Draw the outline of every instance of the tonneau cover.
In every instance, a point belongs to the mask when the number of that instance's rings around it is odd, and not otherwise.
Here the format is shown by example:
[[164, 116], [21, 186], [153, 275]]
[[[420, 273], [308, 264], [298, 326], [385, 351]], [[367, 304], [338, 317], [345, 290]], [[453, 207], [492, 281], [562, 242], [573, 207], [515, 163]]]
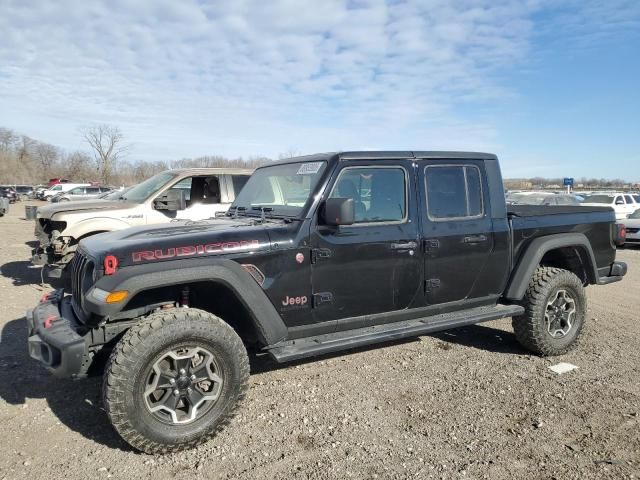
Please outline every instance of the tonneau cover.
[[510, 215], [520, 217], [530, 217], [548, 215], [578, 214], [582, 213], [614, 211], [609, 207], [598, 207], [575, 205], [560, 206], [550, 205], [519, 205], [507, 204], [507, 213]]

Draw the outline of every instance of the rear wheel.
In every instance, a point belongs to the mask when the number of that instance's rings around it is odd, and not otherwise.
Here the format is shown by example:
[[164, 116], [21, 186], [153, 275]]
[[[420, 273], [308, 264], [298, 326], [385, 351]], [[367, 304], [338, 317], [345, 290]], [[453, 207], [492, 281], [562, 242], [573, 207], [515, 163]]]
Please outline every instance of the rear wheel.
[[522, 304], [525, 308], [524, 315], [513, 318], [512, 322], [516, 338], [526, 348], [540, 355], [559, 355], [565, 353], [575, 346], [583, 327], [587, 309], [586, 295], [581, 281], [576, 275], [569, 271], [557, 268], [547, 267], [539, 267], [531, 279]]
[[150, 454], [174, 452], [193, 447], [208, 440], [229, 421], [248, 389], [249, 364], [247, 353], [240, 338], [230, 326], [214, 315], [195, 309], [171, 309], [153, 314], [127, 332], [111, 354], [104, 376], [103, 395], [106, 410], [113, 425], [122, 438], [135, 448]]

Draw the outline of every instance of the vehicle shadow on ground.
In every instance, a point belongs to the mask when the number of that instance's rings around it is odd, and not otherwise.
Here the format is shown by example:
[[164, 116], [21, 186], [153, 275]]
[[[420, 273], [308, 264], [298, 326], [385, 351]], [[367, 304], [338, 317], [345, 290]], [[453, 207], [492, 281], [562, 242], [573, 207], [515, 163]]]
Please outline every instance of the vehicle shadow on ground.
[[32, 285], [43, 286], [46, 290], [56, 288], [61, 288], [65, 287], [67, 282], [62, 279], [52, 279], [47, 276], [46, 267], [41, 268], [39, 267], [33, 268], [31, 261], [20, 261], [8, 262], [0, 266], [0, 270], [3, 276], [10, 279], [14, 286]]
[[[437, 348], [448, 350], [455, 344], [496, 353], [519, 355], [528, 355], [528, 352], [524, 350], [517, 341], [513, 333], [484, 325], [472, 325], [425, 335], [441, 341]], [[258, 374], [276, 370], [338, 357], [419, 341], [420, 337], [414, 337], [360, 347], [281, 364], [272, 359], [268, 354], [261, 352], [250, 352], [251, 374]]]
[[512, 332], [502, 330], [486, 325], [477, 324], [431, 334], [430, 336], [448, 344], [456, 344], [496, 353], [519, 355], [527, 355], [528, 353], [518, 342], [515, 336]]
[[55, 378], [38, 363], [29, 357], [27, 349], [27, 333], [26, 320], [22, 318], [6, 323], [0, 333], [0, 398], [11, 405], [17, 406], [22, 405], [27, 411], [30, 418], [41, 413], [40, 407], [36, 407], [29, 399], [44, 399], [57, 419], [69, 428], [89, 439], [108, 447], [128, 451], [132, 450], [117, 434], [112, 428], [102, 405], [101, 396], [101, 377], [94, 377], [81, 381], [75, 381]]

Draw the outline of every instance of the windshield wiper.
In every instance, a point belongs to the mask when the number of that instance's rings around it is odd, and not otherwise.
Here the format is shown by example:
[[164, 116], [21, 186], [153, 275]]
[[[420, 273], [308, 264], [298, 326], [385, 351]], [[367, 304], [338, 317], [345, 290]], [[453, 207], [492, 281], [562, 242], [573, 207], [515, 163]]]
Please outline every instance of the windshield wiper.
[[[247, 207], [241, 206], [237, 206], [233, 207], [230, 207], [228, 212], [228, 216], [231, 216], [231, 213], [233, 213], [233, 218], [237, 218], [238, 217], [238, 213], [242, 211], [246, 211], [247, 209]], [[231, 212], [232, 210], [233, 208], [233, 212]]]
[[273, 212], [273, 207], [258, 206], [254, 206], [250, 209], [254, 210], [258, 210], [261, 211], [261, 222], [264, 223], [266, 219], [265, 212]]

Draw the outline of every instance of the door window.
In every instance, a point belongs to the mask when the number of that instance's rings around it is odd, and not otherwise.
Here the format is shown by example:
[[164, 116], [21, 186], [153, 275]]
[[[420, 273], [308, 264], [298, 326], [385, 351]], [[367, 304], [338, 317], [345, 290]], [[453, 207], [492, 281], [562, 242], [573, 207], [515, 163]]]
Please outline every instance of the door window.
[[427, 208], [429, 218], [435, 221], [443, 221], [457, 219], [477, 218], [482, 217], [484, 213], [482, 193], [482, 182], [479, 169], [474, 166], [427, 166], [426, 171]]
[[627, 204], [633, 204], [634, 202], [632, 197], [630, 196], [632, 195], [625, 195], [625, 199]]
[[355, 206], [355, 224], [391, 222], [397, 223], [405, 220], [407, 207], [406, 174], [404, 169], [395, 167], [350, 167], [342, 170], [329, 198], [352, 198]]
[[172, 186], [170, 190], [183, 190], [185, 193], [185, 198], [188, 203], [191, 198], [191, 193], [192, 177], [188, 177], [181, 180]]

